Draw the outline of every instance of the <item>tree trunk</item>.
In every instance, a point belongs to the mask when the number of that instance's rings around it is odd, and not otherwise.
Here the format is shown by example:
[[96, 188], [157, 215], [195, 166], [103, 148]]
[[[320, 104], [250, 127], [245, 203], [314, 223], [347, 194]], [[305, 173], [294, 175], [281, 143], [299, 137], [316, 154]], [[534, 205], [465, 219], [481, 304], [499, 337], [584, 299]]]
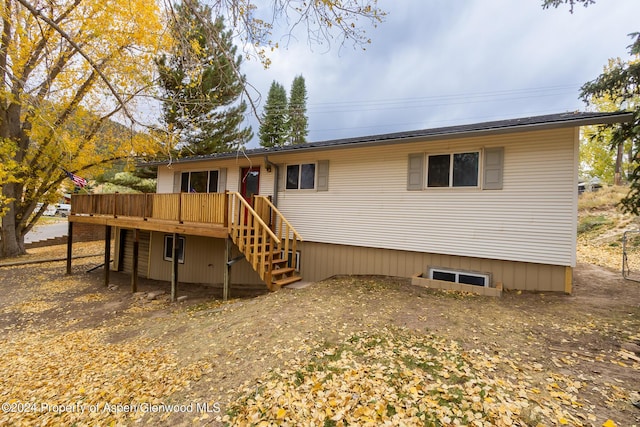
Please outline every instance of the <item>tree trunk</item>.
[[623, 155], [623, 145], [619, 144], [617, 148], [617, 153], [615, 166], [615, 170], [614, 185], [618, 186], [621, 185], [621, 174]]
[[[2, 258], [18, 256], [26, 253], [24, 242], [24, 236], [22, 228], [18, 227], [18, 223], [16, 220], [16, 205], [15, 200], [8, 203], [9, 210], [6, 215], [2, 217], [2, 225], [1, 234], [2, 238], [0, 242], [0, 257]], [[9, 197], [15, 199], [15, 193], [17, 186], [15, 183], [4, 184], [2, 190], [4, 195]]]

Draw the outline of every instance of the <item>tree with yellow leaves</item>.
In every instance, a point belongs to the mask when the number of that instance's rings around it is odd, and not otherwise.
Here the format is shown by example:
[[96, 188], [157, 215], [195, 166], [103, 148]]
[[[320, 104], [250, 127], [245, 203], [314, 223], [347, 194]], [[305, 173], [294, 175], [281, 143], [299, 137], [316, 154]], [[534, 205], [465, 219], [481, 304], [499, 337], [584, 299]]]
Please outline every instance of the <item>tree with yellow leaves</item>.
[[[172, 134], [164, 133], [162, 145], [148, 135], [137, 132], [134, 103], [139, 97], [151, 95], [155, 86], [153, 59], [163, 52], [166, 29], [175, 18], [171, 1], [115, 0], [3, 0], [0, 9], [1, 30], [0, 47], [0, 152], [9, 160], [0, 172], [0, 216], [3, 212], [0, 246], [0, 258], [24, 253], [24, 236], [33, 226], [41, 213], [34, 213], [39, 202], [47, 203], [54, 200], [67, 171], [81, 175], [98, 173], [114, 161], [134, 157], [139, 154], [153, 154], [160, 148], [169, 152], [175, 142]], [[282, 25], [290, 34], [298, 27], [306, 28], [310, 42], [327, 43], [351, 41], [364, 46], [370, 42], [360, 22], [369, 22], [375, 27], [386, 15], [377, 6], [377, 0], [274, 0], [260, 10], [252, 0], [209, 0], [211, 15], [223, 18], [233, 31], [233, 35], [243, 47], [245, 57], [257, 58], [269, 67], [268, 53], [279, 46], [273, 35], [274, 27]], [[206, 39], [217, 51], [215, 29], [211, 27]], [[195, 0], [183, 0], [184, 6], [199, 14]], [[122, 126], [113, 125], [115, 121], [128, 124], [130, 132], [124, 132]], [[253, 111], [256, 107], [248, 95]]]
[[[620, 185], [624, 179], [629, 179], [634, 160], [633, 155], [633, 147], [631, 141], [627, 140], [622, 144], [612, 144], [612, 129], [601, 129], [597, 126], [586, 126], [583, 130], [580, 146], [580, 170], [581, 176], [597, 177], [604, 182], [611, 184]], [[589, 101], [590, 105], [597, 111], [604, 112], [615, 112], [626, 108], [631, 109], [640, 104], [640, 96], [632, 97], [626, 100], [624, 106], [607, 94], [597, 97], [592, 97]], [[608, 65], [604, 67], [603, 73], [609, 73], [621, 66], [624, 62], [619, 58], [609, 60]]]
[[147, 90], [153, 83], [153, 59], [157, 54], [163, 28], [159, 10], [153, 2], [138, 0], [118, 0], [107, 2], [100, 0], [71, 0], [55, 2], [48, 0], [4, 0], [0, 8], [2, 35], [0, 42], [0, 135], [3, 155], [12, 163], [12, 173], [5, 176], [0, 172], [2, 223], [0, 249], [0, 257], [13, 256], [24, 253], [24, 236], [32, 228], [40, 213], [33, 214], [39, 202], [48, 203], [58, 198], [56, 194], [68, 171], [83, 175], [98, 171], [110, 162], [143, 152], [152, 152], [154, 148], [149, 139], [127, 127], [115, 124], [114, 120], [132, 123], [134, 119], [131, 104], [137, 95]]

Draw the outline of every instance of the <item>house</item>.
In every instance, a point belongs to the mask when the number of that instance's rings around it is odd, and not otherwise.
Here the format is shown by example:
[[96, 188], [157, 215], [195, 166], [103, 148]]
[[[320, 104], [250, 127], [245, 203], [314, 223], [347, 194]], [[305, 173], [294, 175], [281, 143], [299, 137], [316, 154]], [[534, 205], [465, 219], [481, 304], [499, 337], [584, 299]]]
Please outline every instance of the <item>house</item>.
[[337, 140], [186, 158], [158, 164], [157, 195], [73, 195], [70, 222], [91, 222], [116, 228], [115, 269], [154, 279], [199, 283], [266, 283], [271, 290], [300, 279], [316, 281], [336, 275], [383, 275], [411, 277], [418, 273], [436, 281], [521, 290], [571, 292], [576, 256], [577, 201], [579, 132], [581, 126], [629, 121], [630, 113], [574, 112]]

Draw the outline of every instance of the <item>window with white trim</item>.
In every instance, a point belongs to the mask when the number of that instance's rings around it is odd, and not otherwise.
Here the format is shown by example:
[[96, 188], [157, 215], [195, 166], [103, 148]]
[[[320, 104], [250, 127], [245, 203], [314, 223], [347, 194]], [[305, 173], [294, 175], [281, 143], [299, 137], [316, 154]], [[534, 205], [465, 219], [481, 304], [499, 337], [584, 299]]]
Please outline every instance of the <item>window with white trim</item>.
[[490, 278], [489, 274], [479, 273], [467, 271], [441, 268], [435, 267], [431, 267], [429, 270], [429, 279], [439, 280], [451, 282], [471, 285], [488, 287], [490, 284]]
[[[164, 235], [164, 260], [169, 261], [173, 261], [173, 235]], [[185, 238], [179, 235], [178, 240], [178, 262], [184, 264], [184, 258]]]
[[206, 170], [204, 171], [196, 171], [182, 172], [181, 177], [181, 192], [204, 193], [211, 193], [218, 192], [218, 188], [219, 170]]
[[295, 164], [287, 165], [286, 170], [286, 190], [309, 189], [314, 189], [315, 187], [316, 163], [306, 163], [304, 164]]
[[427, 187], [433, 188], [440, 187], [478, 187], [479, 179], [479, 170], [480, 154], [478, 151], [470, 152], [446, 154], [427, 155]]
[[[296, 271], [300, 272], [300, 259], [301, 253], [298, 249], [295, 254], [295, 262], [292, 261], [294, 261], [293, 257], [293, 253], [290, 249], [288, 252], [287, 261], [288, 259], [288, 265], [290, 265], [294, 267]], [[285, 250], [281, 251], [281, 256], [284, 260], [285, 254]]]

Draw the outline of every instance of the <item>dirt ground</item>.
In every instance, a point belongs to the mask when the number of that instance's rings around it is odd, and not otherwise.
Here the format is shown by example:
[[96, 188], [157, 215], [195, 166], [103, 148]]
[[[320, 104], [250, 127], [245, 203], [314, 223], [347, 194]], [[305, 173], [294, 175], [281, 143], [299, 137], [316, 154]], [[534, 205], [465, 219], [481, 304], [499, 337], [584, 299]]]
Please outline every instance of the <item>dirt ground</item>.
[[[499, 359], [490, 375], [515, 383], [524, 382], [533, 392], [528, 398], [562, 413], [542, 417], [530, 425], [602, 425], [609, 420], [618, 426], [640, 425], [640, 409], [631, 404], [640, 398], [640, 355], [633, 351], [640, 342], [640, 283], [623, 280], [619, 272], [583, 263], [575, 269], [574, 295], [505, 292], [501, 299], [413, 287], [407, 279], [382, 277], [338, 277], [300, 289], [283, 289], [272, 294], [261, 288], [232, 287], [230, 301], [222, 303], [220, 288], [182, 284], [177, 294], [188, 298], [181, 303], [169, 303], [169, 283], [140, 280], [137, 294], [131, 294], [129, 276], [112, 271], [110, 288], [103, 286], [103, 268], [86, 272], [101, 263], [101, 257], [75, 259], [72, 276], [66, 276], [64, 261], [0, 268], [3, 296], [0, 300], [0, 403], [10, 403], [0, 411], [0, 425], [21, 425], [105, 424], [124, 425], [218, 425], [242, 389], [258, 383], [274, 369], [285, 369], [291, 359], [307, 357], [317, 346], [326, 346], [363, 331], [390, 326], [425, 334], [433, 334], [457, 342], [464, 350]], [[151, 403], [196, 404], [205, 411], [158, 412], [117, 410], [112, 406], [137, 400]], [[53, 247], [29, 256], [31, 260], [63, 254], [65, 248]], [[80, 414], [77, 406], [55, 411], [50, 409], [73, 402], [98, 405]], [[73, 250], [83, 254], [99, 253], [99, 247], [81, 243]], [[150, 300], [150, 292], [165, 292]]]

